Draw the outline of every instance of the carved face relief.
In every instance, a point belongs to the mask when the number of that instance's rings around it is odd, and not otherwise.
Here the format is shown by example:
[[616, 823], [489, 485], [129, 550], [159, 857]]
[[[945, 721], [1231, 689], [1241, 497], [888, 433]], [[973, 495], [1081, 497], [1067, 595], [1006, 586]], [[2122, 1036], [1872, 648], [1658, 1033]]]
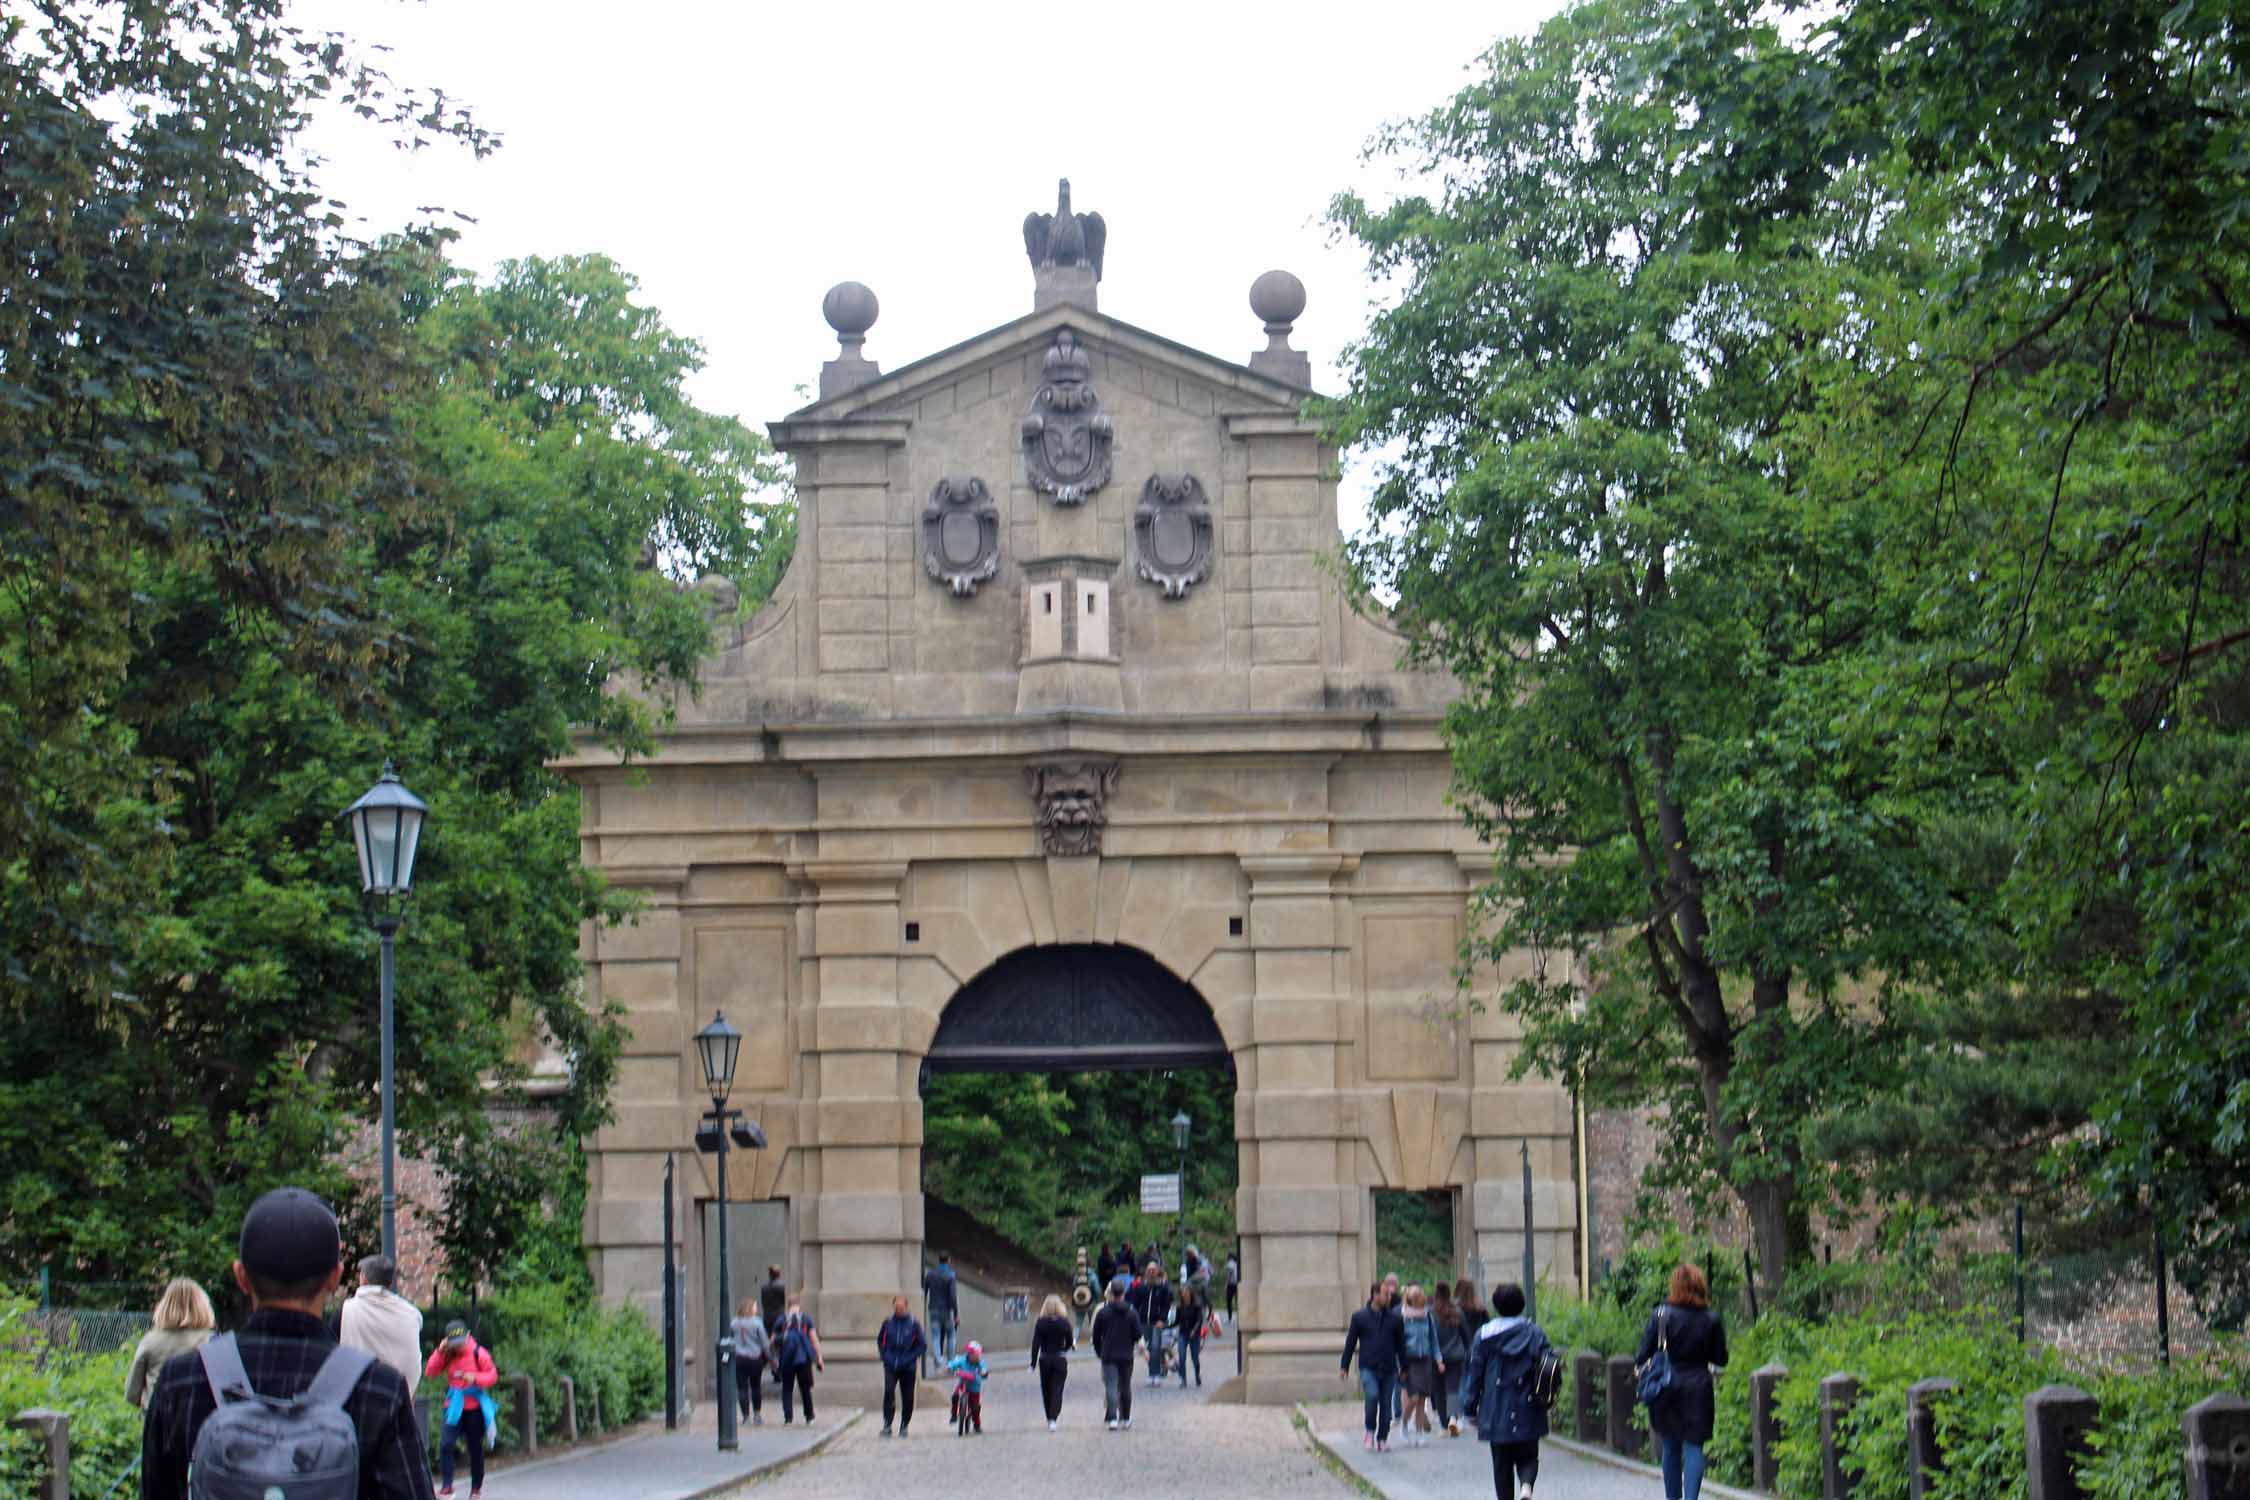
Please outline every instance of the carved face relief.
[[1213, 530], [1210, 508], [1198, 481], [1190, 474], [1174, 476], [1153, 475], [1146, 482], [1134, 517], [1136, 568], [1139, 577], [1161, 585], [1167, 598], [1182, 599], [1190, 587], [1208, 577], [1212, 568]]
[[922, 561], [928, 575], [946, 584], [956, 598], [973, 596], [979, 584], [997, 573], [999, 549], [998, 513], [985, 482], [975, 477], [949, 477], [939, 480], [923, 513], [921, 524]]
[[1069, 329], [1059, 331], [1043, 362], [1043, 381], [1022, 424], [1021, 434], [1027, 475], [1033, 486], [1067, 505], [1078, 504], [1109, 481], [1112, 471], [1113, 423], [1100, 408], [1099, 397], [1090, 381], [1090, 360]]
[[1036, 806], [1036, 821], [1045, 853], [1059, 856], [1098, 855], [1106, 822], [1106, 798], [1113, 789], [1120, 769], [1117, 761], [1035, 765], [1026, 768], [1026, 784]]

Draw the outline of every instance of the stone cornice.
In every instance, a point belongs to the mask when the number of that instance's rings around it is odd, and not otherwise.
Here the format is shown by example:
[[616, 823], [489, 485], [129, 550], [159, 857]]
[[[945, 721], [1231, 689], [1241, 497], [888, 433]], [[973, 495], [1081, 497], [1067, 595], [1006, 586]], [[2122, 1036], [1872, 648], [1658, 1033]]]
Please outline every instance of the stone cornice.
[[771, 423], [770, 431], [774, 447], [782, 451], [818, 445], [871, 444], [893, 447], [905, 446], [913, 423], [910, 418], [888, 416], [870, 417], [863, 416], [838, 419], [808, 418]]
[[[1442, 711], [1313, 710], [1189, 715], [1144, 715], [1072, 709], [1004, 717], [884, 719], [676, 726], [658, 736], [658, 751], [635, 763], [666, 766], [886, 762], [942, 757], [957, 760], [1021, 760], [1061, 754], [1290, 758], [1313, 754], [1443, 754]], [[574, 752], [549, 763], [560, 772], [594, 771], [622, 766], [621, 756], [583, 738]]]

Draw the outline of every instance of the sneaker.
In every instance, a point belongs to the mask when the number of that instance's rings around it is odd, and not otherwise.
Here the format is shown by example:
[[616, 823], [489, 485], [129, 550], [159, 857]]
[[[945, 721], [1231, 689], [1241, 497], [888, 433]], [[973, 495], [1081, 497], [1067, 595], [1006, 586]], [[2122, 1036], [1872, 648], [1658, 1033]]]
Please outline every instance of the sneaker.
[[1122, 1425], [1122, 1430], [1130, 1431], [1132, 1427], [1132, 1420], [1129, 1418], [1123, 1420]]
[[451, 1500], [455, 1493], [452, 1485], [448, 1484], [436, 1491], [440, 1500]]
[[1531, 1484], [1525, 1483], [1520, 1488], [1518, 1500], [1533, 1500], [1533, 1489]]
[[1449, 1437], [1456, 1438], [1460, 1437], [1460, 1427], [1458, 1418], [1449, 1418], [1446, 1424], [1446, 1430]]
[[880, 1438], [889, 1439], [894, 1435], [891, 1427], [887, 1425], [880, 1428]]
[[1058, 1431], [1058, 1423], [1054, 1420], [1050, 1420], [1047, 1424], [1047, 1430], [1052, 1433]]
[[1363, 1450], [1370, 1452], [1374, 1451], [1375, 1443], [1374, 1437], [1372, 1433], [1363, 1432]]
[[1119, 1430], [1119, 1423], [1117, 1419], [1113, 1418], [1106, 1419], [1106, 1428], [1110, 1431], [1115, 1431]]
[[1379, 1454], [1383, 1454], [1390, 1451], [1390, 1446], [1388, 1442], [1383, 1440], [1377, 1440], [1374, 1451]]
[[764, 1425], [764, 1419], [761, 1411], [753, 1414], [751, 1420], [753, 1425]]

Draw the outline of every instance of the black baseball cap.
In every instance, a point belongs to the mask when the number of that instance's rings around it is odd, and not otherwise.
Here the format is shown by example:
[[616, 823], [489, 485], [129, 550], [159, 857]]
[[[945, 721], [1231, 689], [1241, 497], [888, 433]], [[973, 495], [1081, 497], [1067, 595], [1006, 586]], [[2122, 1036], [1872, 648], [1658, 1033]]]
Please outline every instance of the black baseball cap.
[[255, 1201], [244, 1218], [237, 1251], [243, 1267], [255, 1280], [273, 1287], [294, 1286], [324, 1277], [338, 1268], [342, 1259], [339, 1226], [330, 1208], [310, 1191], [294, 1187], [272, 1190]]

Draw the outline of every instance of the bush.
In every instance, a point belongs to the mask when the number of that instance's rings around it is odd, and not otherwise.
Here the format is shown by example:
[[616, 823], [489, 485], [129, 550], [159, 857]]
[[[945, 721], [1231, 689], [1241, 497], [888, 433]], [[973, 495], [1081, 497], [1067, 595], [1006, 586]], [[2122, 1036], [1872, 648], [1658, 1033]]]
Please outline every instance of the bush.
[[[562, 1285], [507, 1288], [484, 1305], [486, 1326], [496, 1331], [490, 1346], [501, 1372], [532, 1377], [535, 1409], [541, 1432], [558, 1432], [563, 1417], [561, 1378], [571, 1378], [578, 1396], [577, 1422], [581, 1435], [631, 1425], [661, 1404], [664, 1377], [662, 1341], [638, 1313], [628, 1308], [601, 1309], [576, 1290]], [[503, 1442], [513, 1439], [513, 1415], [503, 1410]]]
[[2183, 1418], [2187, 1408], [2213, 1394], [2250, 1390], [2250, 1343], [2235, 1340], [2202, 1357], [2153, 1376], [2111, 1376], [2097, 1381], [2091, 1390], [2101, 1405], [2100, 1421], [2090, 1436], [2091, 1454], [2076, 1466], [2077, 1478], [2090, 1500], [2185, 1500], [2182, 1458]]
[[[39, 1326], [32, 1302], [0, 1292], [0, 1421], [32, 1407], [62, 1411], [70, 1417], [72, 1494], [104, 1495], [132, 1463], [139, 1451], [141, 1414], [124, 1400], [124, 1379], [132, 1357], [131, 1349], [91, 1355], [51, 1343]], [[30, 1495], [44, 1472], [43, 1447], [31, 1433], [0, 1427], [0, 1495]]]

